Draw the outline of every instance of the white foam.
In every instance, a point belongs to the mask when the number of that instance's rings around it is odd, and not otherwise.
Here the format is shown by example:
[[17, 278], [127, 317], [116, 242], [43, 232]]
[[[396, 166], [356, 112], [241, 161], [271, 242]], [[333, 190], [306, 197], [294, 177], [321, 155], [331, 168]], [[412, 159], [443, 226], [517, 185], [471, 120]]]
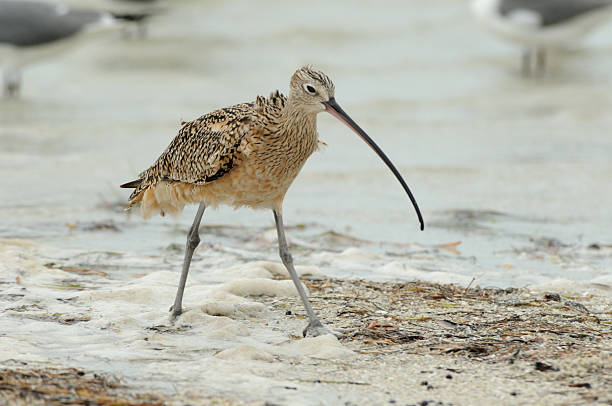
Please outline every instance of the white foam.
[[[212, 316], [196, 309], [192, 309], [185, 312], [181, 317], [180, 322], [194, 325], [198, 328], [198, 332], [203, 334], [210, 338], [214, 339], [232, 341], [238, 337], [242, 337], [250, 335], [249, 328], [244, 324], [240, 322], [224, 316]], [[200, 337], [197, 341], [200, 341], [204, 338]]]
[[320, 263], [326, 263], [331, 268], [348, 271], [352, 274], [358, 275], [369, 274], [374, 266], [380, 259], [377, 255], [364, 251], [354, 247], [350, 247], [340, 253], [326, 252], [320, 252], [312, 255], [313, 260]]
[[225, 316], [235, 318], [242, 318], [261, 317], [264, 313], [266, 309], [264, 304], [246, 300], [243, 298], [228, 293], [226, 299], [220, 299], [218, 294], [208, 300], [199, 307], [202, 312], [214, 316]]
[[550, 291], [562, 294], [568, 296], [589, 296], [594, 294], [608, 297], [612, 296], [612, 275], [604, 275], [604, 276], [588, 281], [575, 281], [559, 278], [539, 284], [531, 286], [530, 289], [535, 292], [543, 292]]
[[[103, 301], [110, 302], [115, 301], [119, 301], [132, 304], [139, 304], [154, 305], [158, 303], [160, 296], [164, 297], [168, 289], [163, 287], [151, 286], [144, 285], [140, 286], [129, 284], [131, 285], [117, 287], [107, 288], [84, 293], [79, 296], [79, 300], [86, 302], [93, 303]], [[124, 304], [119, 305], [124, 307]]]
[[[237, 265], [220, 270], [216, 273], [231, 276], [243, 278], [270, 278], [273, 276], [289, 276], [288, 272], [283, 264], [269, 261], [253, 261], [243, 264]], [[317, 266], [296, 265], [295, 268], [299, 276], [304, 276], [319, 277], [324, 276]]]
[[375, 260], [380, 258], [379, 256], [369, 252], [361, 250], [355, 247], [349, 247], [340, 253], [339, 256], [341, 258], [345, 258], [352, 261], [368, 261]]
[[[141, 264], [130, 255], [113, 257], [113, 265], [119, 271], [109, 271], [108, 276], [68, 274], [86, 287], [95, 285], [96, 289], [77, 290], [50, 288], [66, 277], [66, 272], [47, 267], [45, 263], [67, 261], [90, 263], [105, 261], [108, 257], [50, 249], [23, 241], [9, 243], [1, 241], [0, 254], [9, 279], [3, 287], [4, 297], [15, 297], [13, 302], [3, 303], [0, 365], [11, 360], [73, 366], [99, 371], [105, 371], [136, 380], [156, 380], [174, 385], [182, 390], [196, 381], [206, 381], [206, 392], [266, 395], [271, 382], [278, 384], [278, 370], [327, 361], [350, 361], [358, 355], [344, 347], [333, 335], [293, 340], [291, 336], [301, 330], [308, 321], [273, 311], [256, 297], [262, 295], [281, 298], [298, 294], [292, 281], [272, 279], [287, 274], [281, 263], [257, 261], [224, 268], [219, 267], [190, 275], [185, 293], [183, 314], [172, 324], [167, 310], [174, 299], [180, 269], [147, 271], [156, 262], [144, 257]], [[468, 277], [460, 277], [449, 272], [429, 272], [351, 247], [340, 253], [318, 253], [338, 266], [362, 267], [378, 279], [403, 280], [419, 279], [431, 281], [469, 283]], [[301, 275], [321, 275], [319, 268], [312, 266], [297, 266]], [[135, 268], [145, 275], [127, 279], [123, 270]], [[19, 275], [30, 284], [26, 288], [14, 282], [11, 275]]]
[[48, 358], [41, 354], [38, 354], [39, 350], [36, 345], [31, 343], [32, 339], [29, 335], [12, 334], [11, 336], [0, 336], [0, 359], [4, 361], [15, 359], [21, 362], [46, 362]]
[[[291, 280], [274, 280], [259, 278], [253, 279], [239, 279], [227, 282], [220, 287], [222, 289], [230, 293], [241, 296], [257, 295], [276, 296], [297, 296], [298, 294], [297, 290]], [[306, 287], [304, 287], [306, 291], [308, 291]]]
[[447, 283], [468, 284], [472, 279], [471, 277], [442, 271], [424, 271], [413, 268], [401, 262], [393, 261], [377, 269], [377, 276], [382, 279], [384, 276], [392, 280], [414, 280], [438, 283]]
[[238, 346], [224, 350], [216, 354], [215, 357], [226, 360], [241, 362], [248, 361], [258, 361], [273, 362], [275, 359], [273, 355], [265, 349], [257, 348], [253, 346], [249, 345], [240, 345]]
[[0, 239], [0, 262], [5, 266], [11, 266], [15, 278], [20, 277], [19, 285], [25, 285], [45, 283], [61, 278], [73, 277], [73, 275], [58, 269], [49, 266], [45, 266], [45, 262], [52, 262], [53, 255], [57, 255], [58, 251], [40, 245], [30, 241], [17, 239]]
[[353, 358], [356, 353], [342, 346], [336, 337], [330, 333], [322, 336], [301, 339], [281, 346], [277, 349], [278, 353], [284, 356], [299, 358], [306, 357], [329, 359], [338, 359], [345, 360]]

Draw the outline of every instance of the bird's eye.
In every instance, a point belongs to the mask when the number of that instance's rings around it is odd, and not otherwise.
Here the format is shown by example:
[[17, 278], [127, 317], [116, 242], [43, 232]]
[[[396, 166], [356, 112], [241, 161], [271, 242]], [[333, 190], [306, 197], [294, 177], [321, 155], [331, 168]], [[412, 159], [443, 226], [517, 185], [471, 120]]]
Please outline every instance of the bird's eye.
[[311, 94], [316, 94], [316, 90], [313, 86], [309, 84], [305, 84], [304, 87], [307, 92]]

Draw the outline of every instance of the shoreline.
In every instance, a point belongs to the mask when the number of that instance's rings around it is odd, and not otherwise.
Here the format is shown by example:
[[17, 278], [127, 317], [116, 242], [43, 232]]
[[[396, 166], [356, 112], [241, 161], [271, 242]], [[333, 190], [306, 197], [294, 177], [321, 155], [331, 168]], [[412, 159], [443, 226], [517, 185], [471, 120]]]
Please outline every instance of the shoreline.
[[[267, 386], [264, 396], [237, 390], [232, 394], [232, 376], [228, 374], [228, 391], [206, 387], [206, 379], [189, 383], [183, 380], [170, 389], [155, 388], [128, 377], [84, 368], [66, 358], [64, 365], [49, 366], [12, 357], [13, 367], [1, 362], [1, 400], [8, 404], [71, 404], [88, 400], [92, 404], [154, 405], [158, 404], [253, 405], [333, 404], [356, 405], [389, 404], [414, 405], [513, 404], [611, 404], [612, 395], [608, 389], [612, 380], [612, 300], [601, 296], [569, 297], [553, 292], [533, 292], [526, 289], [484, 289], [423, 282], [376, 282], [315, 277], [303, 279], [310, 291], [313, 306], [323, 321], [341, 333], [339, 340], [329, 336], [304, 339], [294, 333], [274, 348], [245, 343], [225, 349], [218, 348], [200, 355], [203, 362], [208, 356], [231, 370], [244, 370]], [[264, 305], [271, 314], [268, 320], [256, 320], [281, 335], [300, 331], [306, 321], [299, 299], [294, 296], [246, 296]], [[164, 352], [163, 339], [197, 334], [193, 314], [178, 325], [156, 325], [147, 332], [148, 341], [158, 341], [159, 352]], [[227, 315], [215, 315], [212, 310], [210, 318], [227, 319]], [[286, 278], [280, 274], [275, 279], [281, 282]]]

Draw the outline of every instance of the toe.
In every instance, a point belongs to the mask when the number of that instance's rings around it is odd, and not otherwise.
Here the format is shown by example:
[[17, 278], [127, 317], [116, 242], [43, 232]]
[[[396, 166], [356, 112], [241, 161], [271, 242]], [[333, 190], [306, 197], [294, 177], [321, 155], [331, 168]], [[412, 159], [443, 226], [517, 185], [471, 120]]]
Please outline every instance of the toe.
[[333, 331], [321, 323], [321, 322], [317, 320], [309, 323], [303, 331], [303, 337], [316, 337], [322, 335], [329, 334], [333, 334], [337, 336], [338, 334]]

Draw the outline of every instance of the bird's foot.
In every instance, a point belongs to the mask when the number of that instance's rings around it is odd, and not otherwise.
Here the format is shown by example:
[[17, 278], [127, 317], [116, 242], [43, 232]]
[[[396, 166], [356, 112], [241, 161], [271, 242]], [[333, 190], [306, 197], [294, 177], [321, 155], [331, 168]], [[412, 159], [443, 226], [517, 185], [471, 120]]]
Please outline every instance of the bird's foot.
[[19, 95], [20, 91], [20, 87], [19, 83], [12, 83], [10, 82], [5, 85], [5, 95], [8, 97], [16, 97]]
[[339, 338], [340, 334], [332, 330], [326, 326], [322, 324], [319, 320], [311, 320], [310, 322], [303, 331], [303, 337], [316, 337], [321, 335], [330, 334], [334, 335]]
[[21, 75], [19, 71], [15, 71], [10, 69], [4, 72], [4, 92], [7, 97], [15, 97], [19, 95], [21, 87]]
[[175, 311], [174, 306], [171, 306], [169, 310], [170, 312], [169, 321], [172, 323], [174, 323], [177, 319], [183, 312], [184, 311], [180, 308], [176, 310]]

